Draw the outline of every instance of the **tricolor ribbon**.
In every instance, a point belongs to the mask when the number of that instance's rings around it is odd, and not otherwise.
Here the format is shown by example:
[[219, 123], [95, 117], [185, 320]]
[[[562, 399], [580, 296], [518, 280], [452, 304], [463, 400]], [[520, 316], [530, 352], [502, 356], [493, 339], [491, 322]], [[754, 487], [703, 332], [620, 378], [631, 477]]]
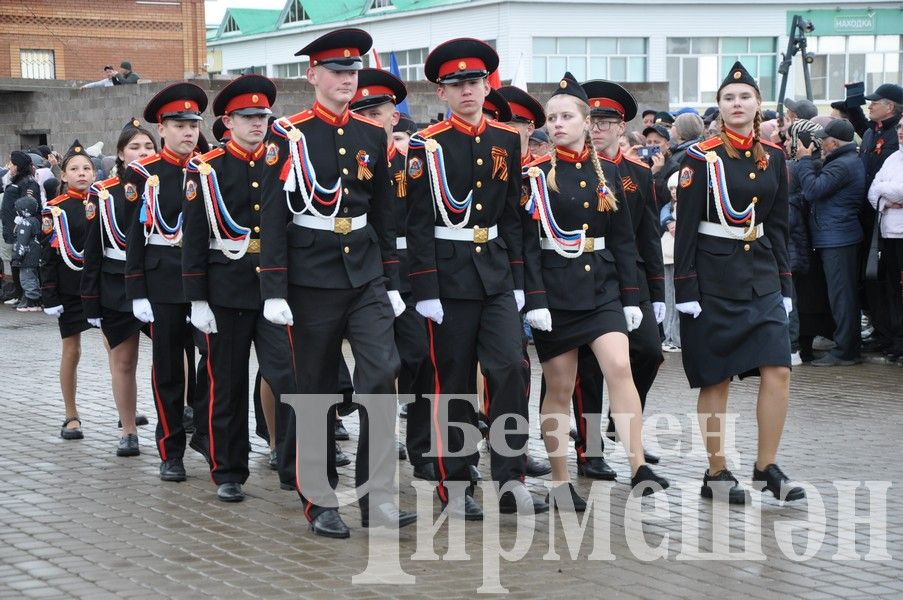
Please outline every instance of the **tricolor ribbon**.
[[176, 226], [170, 226], [163, 218], [159, 205], [159, 176], [150, 174], [145, 166], [136, 161], [129, 165], [134, 170], [144, 176], [146, 180], [142, 197], [142, 203], [139, 214], [139, 222], [145, 225], [145, 240], [156, 230], [171, 246], [176, 246], [181, 242], [182, 234], [183, 215], [180, 210]]
[[[756, 229], [755, 208], [755, 201], [751, 202], [746, 208], [741, 211], [735, 210], [731, 203], [724, 175], [724, 163], [720, 156], [712, 150], [704, 154], [696, 144], [687, 149], [689, 155], [706, 163], [707, 167], [707, 185], [714, 197], [714, 202], [720, 223], [725, 233], [731, 238], [739, 240], [747, 239], [754, 234]], [[744, 226], [749, 225], [742, 234], [738, 234], [732, 227]]]
[[[228, 259], [239, 260], [246, 254], [250, 239], [251, 229], [240, 225], [233, 219], [224, 202], [220, 188], [216, 171], [198, 156], [189, 160], [186, 167], [189, 173], [195, 173], [199, 175], [202, 192], [209, 225], [221, 251]], [[228, 240], [243, 242], [238, 250], [226, 250], [225, 245], [221, 243], [224, 235]]]
[[[473, 189], [470, 190], [464, 200], [460, 201], [455, 198], [450, 189], [445, 172], [444, 152], [440, 144], [435, 139], [425, 139], [418, 134], [411, 136], [409, 148], [425, 150], [427, 167], [434, 205], [438, 210], [446, 227], [457, 229], [463, 228], [468, 222], [473, 198]], [[463, 219], [456, 224], [451, 222], [448, 213], [451, 212], [458, 215], [463, 214]]]
[[554, 251], [561, 256], [571, 259], [582, 256], [586, 234], [583, 229], [575, 230], [564, 230], [557, 223], [551, 208], [545, 173], [537, 165], [523, 170], [522, 176], [529, 179], [531, 194], [523, 208], [536, 220], [538, 220], [541, 230], [552, 243]]
[[50, 206], [49, 211], [52, 219], [53, 229], [53, 235], [50, 241], [51, 246], [55, 242], [61, 256], [67, 267], [74, 271], [82, 271], [84, 267], [73, 263], [77, 262], [83, 265], [84, 259], [84, 255], [83, 251], [78, 251], [72, 243], [67, 214], [63, 209], [58, 206]]
[[115, 213], [115, 207], [109, 192], [100, 181], [92, 184], [89, 190], [89, 194], [97, 197], [99, 206], [99, 210], [104, 232], [112, 247], [117, 249], [124, 250], [126, 246], [126, 235], [122, 230], [118, 224]]
[[[289, 210], [294, 214], [302, 214], [306, 211], [315, 216], [327, 218], [335, 217], [339, 211], [342, 192], [341, 185], [341, 177], [338, 177], [334, 185], [328, 188], [321, 185], [318, 181], [314, 167], [309, 158], [309, 153], [304, 134], [284, 117], [274, 121], [273, 129], [288, 140], [290, 154], [289, 167], [283, 187], [286, 194], [286, 200]], [[300, 191], [305, 206], [299, 211], [295, 210], [290, 198], [290, 192]], [[332, 213], [324, 214], [319, 211], [314, 204], [314, 200], [326, 207], [333, 207]]]

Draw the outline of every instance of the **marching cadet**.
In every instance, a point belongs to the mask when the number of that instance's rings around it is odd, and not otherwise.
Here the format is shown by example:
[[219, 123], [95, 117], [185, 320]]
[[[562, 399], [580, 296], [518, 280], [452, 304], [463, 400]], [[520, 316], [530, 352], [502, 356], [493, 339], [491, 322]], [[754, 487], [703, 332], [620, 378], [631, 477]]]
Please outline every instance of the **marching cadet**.
[[[637, 105], [632, 95], [620, 85], [602, 79], [582, 83], [590, 104], [590, 133], [594, 148], [604, 162], [616, 165], [624, 193], [623, 197], [630, 216], [638, 251], [637, 280], [639, 287], [639, 306], [643, 314], [640, 326], [628, 333], [631, 369], [642, 409], [663, 359], [657, 325], [664, 320], [664, 271], [652, 171], [644, 162], [622, 155], [618, 140], [625, 130], [626, 123], [636, 117]], [[573, 404], [578, 431], [577, 447], [578, 473], [593, 479], [615, 480], [616, 474], [601, 456], [587, 456], [587, 429], [584, 415], [602, 414], [603, 377], [592, 351], [585, 345], [578, 352], [578, 368]], [[659, 458], [647, 452], [645, 456], [646, 463], [657, 464]], [[614, 437], [614, 423], [609, 414], [607, 431]]]
[[76, 404], [77, 371], [81, 350], [81, 333], [90, 328], [82, 307], [80, 295], [81, 276], [84, 265], [84, 252], [87, 230], [90, 222], [96, 219], [96, 206], [87, 199], [88, 190], [95, 178], [93, 163], [77, 139], [69, 149], [61, 164], [62, 194], [48, 201], [42, 213], [42, 242], [41, 269], [42, 297], [45, 314], [57, 318], [62, 344], [59, 374], [66, 415], [60, 434], [64, 440], [82, 439], [81, 423]]
[[[149, 331], [145, 323], [135, 318], [125, 291], [125, 250], [128, 225], [135, 217], [138, 205], [137, 196], [127, 200], [124, 187], [117, 175], [90, 186], [89, 200], [95, 204], [98, 218], [89, 220], [81, 288], [82, 305], [89, 323], [101, 329], [108, 350], [113, 394], [123, 431], [117, 449], [117, 456], [136, 456], [140, 454], [136, 424], [148, 424], [145, 416], [136, 414], [137, 392], [136, 373], [138, 358], [139, 330]], [[150, 132], [143, 128], [137, 118], [133, 118], [124, 127], [117, 142], [116, 175], [123, 174], [128, 163], [149, 157], [157, 152], [157, 146]]]
[[725, 487], [729, 503], [745, 504], [748, 495], [725, 465], [723, 424], [732, 377], [761, 376], [757, 403], [758, 449], [752, 480], [783, 501], [805, 498], [805, 489], [791, 482], [775, 462], [788, 407], [790, 378], [789, 313], [792, 309], [788, 241], [788, 179], [783, 150], [760, 137], [761, 97], [756, 81], [739, 61], [735, 63], [716, 92], [722, 128], [719, 136], [691, 146], [680, 170], [678, 196], [680, 209], [675, 242], [676, 309], [680, 312], [683, 365], [691, 388], [700, 388], [697, 410], [710, 461], [700, 492], [704, 498], [722, 498]]
[[[483, 117], [483, 103], [490, 90], [487, 78], [498, 67], [499, 57], [489, 45], [475, 39], [461, 38], [442, 43], [426, 57], [425, 71], [428, 80], [438, 84], [437, 96], [449, 105], [452, 116], [429, 127], [412, 137], [409, 147], [407, 172], [409, 201], [407, 228], [411, 282], [417, 312], [427, 318], [431, 360], [435, 372], [434, 405], [441, 395], [457, 395], [448, 404], [448, 420], [478, 426], [474, 407], [459, 395], [475, 396], [477, 360], [493, 394], [489, 420], [516, 414], [527, 420], [527, 395], [521, 372], [522, 359], [520, 310], [524, 304], [523, 248], [539, 253], [535, 228], [530, 228], [524, 241], [525, 214], [517, 207], [521, 191], [519, 177], [521, 148], [516, 130]], [[471, 482], [471, 468], [479, 458], [476, 448], [465, 448], [461, 430], [436, 424], [439, 453], [435, 461], [439, 498], [450, 513], [471, 520], [483, 519], [482, 507], [474, 500], [472, 484], [463, 495], [449, 497], [446, 481]], [[504, 456], [490, 443], [492, 479], [500, 484], [514, 483], [500, 499], [500, 512], [545, 511], [549, 505], [533, 497], [523, 484], [525, 456]], [[527, 434], [507, 433], [507, 447], [526, 450]], [[448, 456], [453, 451], [467, 456]]]
[[260, 247], [261, 180], [267, 164], [276, 164], [276, 143], [264, 144], [268, 118], [277, 93], [272, 81], [260, 75], [247, 75], [230, 82], [214, 99], [212, 109], [232, 134], [224, 146], [189, 160], [185, 191], [182, 262], [182, 277], [186, 300], [191, 301], [191, 323], [205, 336], [207, 353], [207, 379], [209, 399], [198, 399], [195, 409], [207, 424], [207, 457], [218, 498], [225, 502], [238, 502], [244, 499], [243, 485], [248, 477], [249, 433], [248, 429], [250, 348], [253, 341], [262, 377], [276, 396], [294, 391], [292, 355], [288, 327], [273, 324], [262, 317], [258, 274]]
[[[399, 263], [399, 289], [406, 308], [395, 320], [395, 341], [401, 365], [398, 377], [398, 393], [402, 395], [418, 395], [428, 391], [432, 373], [427, 359], [429, 350], [424, 320], [414, 309], [414, 302], [408, 277], [407, 241], [405, 235], [405, 222], [407, 211], [407, 182], [405, 174], [406, 155], [399, 151], [393, 141], [393, 128], [402, 119], [395, 106], [406, 98], [408, 92], [403, 82], [393, 75], [381, 69], [362, 69], [358, 74], [357, 90], [349, 105], [349, 109], [382, 125], [386, 131], [388, 148], [387, 157], [394, 193], [393, 209], [397, 251]], [[426, 411], [415, 412], [414, 417], [409, 414], [406, 432], [407, 455], [416, 473], [422, 471], [432, 460], [424, 457], [430, 449], [430, 431], [428, 407]]]
[[568, 445], [569, 411], [577, 368], [577, 349], [589, 344], [607, 380], [616, 427], [628, 453], [632, 471], [632, 487], [641, 486], [643, 495], [669, 487], [668, 482], [645, 465], [642, 442], [642, 422], [639, 398], [631, 377], [627, 333], [638, 328], [643, 318], [637, 284], [637, 253], [629, 211], [623, 207], [621, 184], [616, 169], [606, 172], [592, 145], [590, 134], [590, 109], [584, 89], [567, 72], [546, 107], [546, 118], [555, 146], [550, 156], [537, 161], [525, 170], [531, 193], [524, 206], [542, 231], [542, 258], [527, 253], [526, 260], [541, 264], [541, 279], [530, 283], [544, 287], [527, 290], [530, 298], [536, 298], [526, 316], [534, 332], [534, 340], [548, 388], [542, 409], [542, 428], [552, 467], [553, 488], [550, 496], [561, 506], [581, 512], [587, 505], [571, 484], [564, 454], [556, 451]]
[[181, 82], [166, 87], [151, 99], [144, 111], [145, 121], [157, 124], [157, 131], [164, 143], [161, 152], [131, 163], [123, 176], [125, 200], [139, 205], [126, 235], [126, 295], [131, 300], [134, 317], [151, 325], [152, 351], [152, 390], [158, 417], [156, 440], [161, 461], [160, 478], [165, 481], [183, 481], [187, 478], [182, 460], [187, 438], [182, 414], [186, 387], [185, 358], [185, 341], [191, 337], [191, 326], [188, 320], [190, 306], [183, 292], [181, 262], [183, 189], [185, 180], [185, 167], [197, 144], [201, 114], [207, 106], [207, 97], [197, 85]]
[[[349, 340], [355, 360], [354, 389], [358, 394], [380, 394], [394, 397], [399, 360], [394, 343], [393, 320], [406, 309], [398, 289], [398, 262], [395, 249], [394, 198], [387, 158], [386, 130], [380, 124], [350, 112], [347, 105], [354, 95], [363, 55], [371, 48], [372, 39], [360, 29], [341, 29], [323, 35], [296, 53], [311, 58], [306, 77], [315, 89], [316, 101], [312, 108], [276, 121], [273, 126], [276, 160], [264, 173], [260, 278], [265, 317], [275, 324], [291, 325], [300, 394], [334, 394], [338, 388], [343, 336]], [[361, 410], [355, 480], [359, 488], [369, 480], [369, 494], [359, 499], [363, 526], [378, 525], [401, 527], [416, 521], [416, 514], [399, 512], [389, 493], [394, 481], [369, 478], [369, 454], [373, 451], [375, 465], [395, 460], [396, 447], [380, 443], [369, 449], [369, 420], [386, 417]], [[278, 449], [281, 481], [295, 484], [314, 534], [347, 539], [349, 530], [336, 509], [313, 504], [303, 493], [301, 477], [295, 475], [305, 463], [296, 454], [295, 418], [305, 418], [280, 402], [278, 419], [283, 437]], [[306, 464], [325, 462], [330, 482], [335, 486], [334, 451], [323, 457], [305, 458]], [[334, 418], [331, 414], [326, 427], [330, 450], [334, 443]]]

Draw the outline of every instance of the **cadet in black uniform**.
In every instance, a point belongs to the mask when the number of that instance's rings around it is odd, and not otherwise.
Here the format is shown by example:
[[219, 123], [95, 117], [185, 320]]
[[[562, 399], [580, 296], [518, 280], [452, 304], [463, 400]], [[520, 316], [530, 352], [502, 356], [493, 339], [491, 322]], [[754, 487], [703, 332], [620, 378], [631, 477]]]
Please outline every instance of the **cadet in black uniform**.
[[[490, 88], [486, 77], [497, 68], [499, 59], [493, 48], [478, 40], [463, 38], [442, 43], [428, 55], [425, 65], [426, 78], [439, 85], [437, 95], [451, 107], [452, 116], [416, 134], [410, 141], [407, 172], [409, 201], [407, 229], [411, 283], [417, 311], [427, 318], [431, 360], [436, 373], [432, 393], [475, 396], [477, 360], [493, 393], [489, 421], [515, 413], [527, 420], [527, 396], [521, 372], [522, 352], [522, 328], [519, 312], [524, 303], [523, 245], [538, 253], [535, 228], [524, 241], [525, 216], [518, 207], [521, 189], [519, 178], [521, 148], [517, 133], [508, 126], [485, 119], [481, 111]], [[446, 506], [450, 501], [445, 481], [471, 481], [470, 468], [479, 458], [476, 448], [464, 448], [462, 431], [437, 424], [432, 438], [439, 451], [436, 461], [439, 498]], [[526, 456], [503, 456], [493, 448], [506, 440], [494, 440], [490, 445], [492, 479], [500, 484], [517, 482], [500, 500], [501, 512], [548, 510], [544, 502], [533, 499], [523, 483]], [[451, 499], [450, 512], [475, 521], [484, 516], [469, 487], [468, 493]], [[477, 424], [477, 415], [471, 403], [455, 397], [448, 404], [449, 421]], [[507, 447], [526, 451], [527, 434], [507, 434]], [[473, 452], [465, 457], [449, 457], [447, 451]], [[438, 401], [432, 402], [433, 422], [437, 421]]]
[[192, 156], [198, 140], [200, 116], [207, 104], [206, 94], [197, 86], [184, 81], [164, 88], [145, 106], [144, 117], [146, 121], [158, 124], [157, 130], [165, 145], [159, 154], [131, 163], [123, 177], [126, 200], [140, 204], [128, 229], [126, 244], [126, 295], [132, 302], [132, 312], [138, 320], [150, 323], [153, 349], [152, 391], [158, 415], [156, 438], [161, 461], [160, 476], [163, 481], [184, 481], [186, 477], [183, 461], [186, 438], [183, 420], [183, 407], [186, 384], [184, 361], [185, 340], [190, 339], [189, 306], [183, 293], [181, 259], [183, 190], [185, 179], [185, 165]]
[[675, 263], [676, 309], [680, 311], [683, 365], [691, 388], [699, 388], [698, 413], [709, 456], [709, 468], [703, 477], [702, 497], [713, 498], [712, 481], [727, 489], [730, 503], [745, 503], [746, 493], [726, 466], [722, 429], [731, 378], [761, 375], [757, 407], [758, 451], [752, 479], [782, 501], [804, 498], [804, 489], [792, 483], [775, 463], [788, 407], [790, 375], [789, 323], [791, 279], [788, 252], [788, 178], [783, 150], [760, 138], [761, 96], [752, 75], [737, 61], [719, 87], [717, 96], [722, 124], [720, 136], [691, 146], [680, 170], [678, 196], [680, 210], [675, 239]]
[[[265, 318], [276, 324], [291, 325], [300, 394], [333, 394], [338, 388], [342, 338], [348, 338], [355, 358], [354, 389], [357, 393], [394, 395], [399, 361], [394, 342], [393, 321], [406, 307], [398, 291], [398, 262], [395, 248], [394, 197], [387, 159], [386, 132], [382, 126], [347, 109], [357, 87], [357, 72], [373, 41], [366, 32], [356, 29], [342, 29], [325, 34], [298, 52], [311, 58], [306, 78], [315, 87], [316, 101], [313, 108], [276, 121], [273, 126], [277, 161], [265, 171], [263, 186], [261, 281]], [[330, 537], [349, 537], [349, 531], [336, 509], [314, 505], [304, 496], [297, 470], [322, 458], [334, 486], [334, 453], [296, 460], [295, 418], [303, 418], [281, 402], [278, 407], [284, 440], [279, 445], [280, 479], [296, 484], [314, 533]], [[361, 427], [356, 464], [356, 482], [359, 487], [369, 480], [370, 494], [359, 499], [363, 525], [382, 524], [397, 527], [412, 523], [417, 515], [398, 512], [389, 494], [393, 482], [369, 478], [368, 420], [387, 417], [360, 410]], [[396, 460], [396, 447], [379, 440], [374, 449], [376, 464]], [[330, 451], [334, 444], [333, 418], [327, 424]]]
[[207, 372], [198, 376], [207, 378], [209, 397], [198, 401], [194, 409], [207, 424], [207, 456], [219, 500], [236, 503], [244, 498], [242, 486], [249, 476], [248, 459], [249, 443], [248, 416], [250, 347], [253, 341], [262, 376], [276, 395], [293, 393], [295, 386], [289, 332], [287, 326], [275, 325], [263, 318], [258, 275], [260, 245], [261, 181], [268, 161], [275, 163], [276, 143], [264, 144], [270, 108], [276, 99], [276, 88], [272, 81], [260, 75], [246, 75], [231, 82], [216, 96], [212, 106], [214, 115], [220, 116], [232, 135], [224, 146], [189, 160], [185, 192], [182, 263], [182, 276], [186, 300], [191, 301], [191, 322], [206, 338]]
[[[135, 456], [140, 454], [136, 424], [147, 424], [146, 417], [136, 418], [137, 387], [136, 374], [138, 358], [139, 330], [149, 331], [146, 324], [134, 317], [125, 290], [125, 251], [127, 230], [138, 208], [137, 195], [128, 200], [118, 175], [91, 185], [89, 200], [95, 204], [99, 218], [89, 221], [85, 253], [85, 264], [81, 285], [82, 304], [89, 323], [102, 330], [109, 356], [113, 395], [122, 427], [122, 433], [117, 450], [117, 456]], [[156, 144], [150, 132], [140, 127], [140, 122], [133, 117], [124, 127], [117, 143], [116, 174], [123, 174], [128, 163], [146, 158], [156, 153]]]
[[95, 177], [94, 165], [77, 139], [70, 148], [61, 164], [61, 182], [65, 187], [64, 193], [48, 201], [42, 213], [42, 246], [41, 269], [42, 297], [45, 313], [57, 318], [62, 342], [59, 377], [66, 414], [61, 431], [62, 439], [83, 439], [76, 403], [77, 371], [81, 349], [81, 332], [90, 328], [83, 310], [80, 297], [81, 273], [83, 269], [85, 241], [89, 223], [96, 219], [96, 206], [87, 199], [87, 192]]
[[542, 231], [541, 258], [527, 253], [526, 259], [541, 264], [541, 279], [529, 282], [527, 322], [534, 328], [534, 340], [549, 390], [542, 406], [544, 439], [551, 458], [553, 487], [552, 495], [558, 503], [581, 512], [587, 506], [571, 484], [563, 449], [567, 446], [570, 406], [577, 368], [577, 348], [589, 344], [607, 378], [616, 427], [626, 447], [631, 464], [633, 486], [643, 486], [643, 495], [668, 487], [668, 482], [654, 473], [643, 459], [641, 406], [631, 375], [627, 333], [639, 327], [643, 318], [637, 283], [637, 255], [629, 209], [625, 209], [617, 168], [609, 162], [606, 168], [593, 149], [589, 132], [590, 110], [584, 89], [567, 72], [546, 107], [547, 124], [555, 145], [552, 154], [537, 161], [525, 170], [530, 193], [524, 205]]

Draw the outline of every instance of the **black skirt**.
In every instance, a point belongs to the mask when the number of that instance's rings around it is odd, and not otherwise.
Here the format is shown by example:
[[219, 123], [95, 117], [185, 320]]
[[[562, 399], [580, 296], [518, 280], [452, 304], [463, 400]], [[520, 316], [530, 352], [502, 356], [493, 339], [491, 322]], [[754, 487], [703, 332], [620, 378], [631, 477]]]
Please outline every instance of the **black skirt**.
[[552, 332], [545, 332], [534, 329], [533, 334], [536, 351], [540, 362], [545, 362], [555, 357], [590, 343], [602, 335], [612, 332], [619, 332], [627, 334], [626, 321], [620, 301], [615, 300], [591, 310], [576, 311], [551, 309], [552, 323]]
[[81, 299], [78, 295], [61, 294], [60, 298], [64, 311], [58, 319], [58, 324], [60, 332], [61, 338], [66, 338], [90, 329], [83, 310]]
[[759, 375], [759, 366], [790, 366], [789, 320], [784, 309], [780, 291], [761, 296], [755, 296], [750, 300], [734, 300], [703, 294], [700, 301], [702, 312], [697, 318], [684, 314], [680, 315], [683, 366], [691, 388], [698, 388], [716, 384], [736, 376], [741, 378]]
[[114, 348], [138, 332], [143, 331], [149, 335], [149, 325], [135, 318], [133, 314], [112, 309], [102, 306], [102, 312], [101, 329], [111, 349]]

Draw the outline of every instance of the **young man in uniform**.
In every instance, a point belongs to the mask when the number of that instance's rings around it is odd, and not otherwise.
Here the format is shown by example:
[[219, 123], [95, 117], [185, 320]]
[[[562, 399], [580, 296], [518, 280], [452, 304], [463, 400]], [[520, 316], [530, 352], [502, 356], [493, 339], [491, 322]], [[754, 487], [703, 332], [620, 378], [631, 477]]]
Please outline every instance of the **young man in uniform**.
[[163, 481], [184, 481], [186, 477], [183, 461], [186, 438], [183, 410], [186, 385], [185, 362], [185, 341], [191, 337], [191, 326], [187, 321], [190, 307], [183, 293], [181, 259], [183, 186], [187, 161], [192, 157], [198, 141], [200, 117], [207, 104], [207, 97], [197, 85], [181, 82], [163, 89], [145, 106], [144, 119], [155, 124], [164, 146], [160, 153], [132, 163], [123, 176], [125, 197], [128, 201], [140, 203], [136, 221], [130, 224], [126, 240], [126, 295], [131, 300], [134, 317], [151, 324], [152, 348], [152, 388], [158, 419], [156, 438], [161, 459], [160, 476]]
[[[440, 396], [456, 395], [448, 403], [448, 422], [477, 425], [477, 415], [472, 404], [460, 396], [475, 397], [477, 360], [493, 393], [489, 421], [515, 414], [527, 421], [527, 396], [521, 372], [522, 355], [520, 310], [524, 305], [523, 246], [539, 255], [536, 227], [525, 229], [526, 211], [520, 210], [520, 145], [516, 130], [486, 119], [481, 112], [490, 88], [486, 77], [498, 67], [498, 56], [490, 46], [475, 39], [461, 38], [442, 43], [429, 54], [424, 67], [427, 79], [438, 84], [437, 96], [449, 105], [453, 115], [411, 137], [407, 167], [409, 203], [407, 227], [411, 283], [418, 313], [428, 318], [430, 355], [435, 371], [432, 407], [439, 497], [450, 513], [471, 520], [483, 519], [482, 507], [473, 499], [473, 486], [450, 498], [447, 481], [471, 482], [471, 467], [479, 458], [475, 445], [467, 443], [461, 430], [439, 422]], [[548, 511], [547, 503], [534, 499], [523, 484], [525, 455], [503, 456], [496, 448], [505, 442], [510, 449], [526, 451], [527, 432], [494, 436], [490, 445], [492, 478], [499, 484], [514, 483], [500, 499], [501, 512]]]
[[244, 500], [243, 486], [249, 475], [248, 460], [249, 440], [248, 423], [249, 371], [250, 346], [254, 343], [262, 375], [277, 396], [294, 391], [293, 363], [287, 327], [274, 325], [262, 317], [258, 274], [260, 243], [261, 181], [267, 161], [274, 162], [276, 144], [264, 145], [268, 117], [276, 97], [276, 88], [272, 81], [260, 75], [247, 75], [230, 82], [213, 101], [213, 111], [232, 134], [224, 146], [189, 160], [185, 192], [182, 276], [186, 299], [191, 302], [191, 323], [205, 336], [207, 351], [207, 372], [198, 375], [207, 378], [209, 397], [199, 400], [195, 407], [200, 419], [207, 423], [207, 455], [218, 498], [226, 503]]
[[[273, 323], [292, 326], [299, 394], [334, 394], [338, 388], [343, 337], [349, 340], [355, 361], [354, 390], [359, 394], [378, 394], [394, 398], [399, 359], [394, 343], [394, 319], [406, 308], [398, 290], [398, 270], [393, 209], [394, 198], [387, 159], [386, 132], [382, 126], [347, 110], [357, 86], [357, 73], [372, 42], [368, 33], [357, 29], [342, 29], [325, 34], [297, 53], [311, 57], [306, 76], [316, 91], [314, 107], [273, 123], [277, 159], [264, 175], [260, 275], [265, 317]], [[396, 414], [394, 404], [372, 414], [360, 409], [361, 426], [356, 463], [356, 482], [359, 487], [370, 481], [368, 495], [359, 499], [364, 527], [377, 524], [398, 527], [412, 523], [417, 516], [398, 511], [391, 496], [393, 477], [369, 478], [369, 455], [374, 453], [374, 464], [396, 463], [397, 448], [382, 441], [369, 449], [368, 421]], [[280, 402], [278, 420], [284, 438], [278, 449], [281, 481], [294, 483], [303, 501], [311, 529], [318, 535], [345, 539], [351, 534], [335, 508], [317, 505], [303, 495], [301, 468], [312, 464], [323, 468], [334, 488], [338, 481], [334, 474], [334, 452], [296, 460], [295, 419], [306, 418]], [[334, 444], [334, 418], [329, 416], [326, 433], [330, 450]]]

